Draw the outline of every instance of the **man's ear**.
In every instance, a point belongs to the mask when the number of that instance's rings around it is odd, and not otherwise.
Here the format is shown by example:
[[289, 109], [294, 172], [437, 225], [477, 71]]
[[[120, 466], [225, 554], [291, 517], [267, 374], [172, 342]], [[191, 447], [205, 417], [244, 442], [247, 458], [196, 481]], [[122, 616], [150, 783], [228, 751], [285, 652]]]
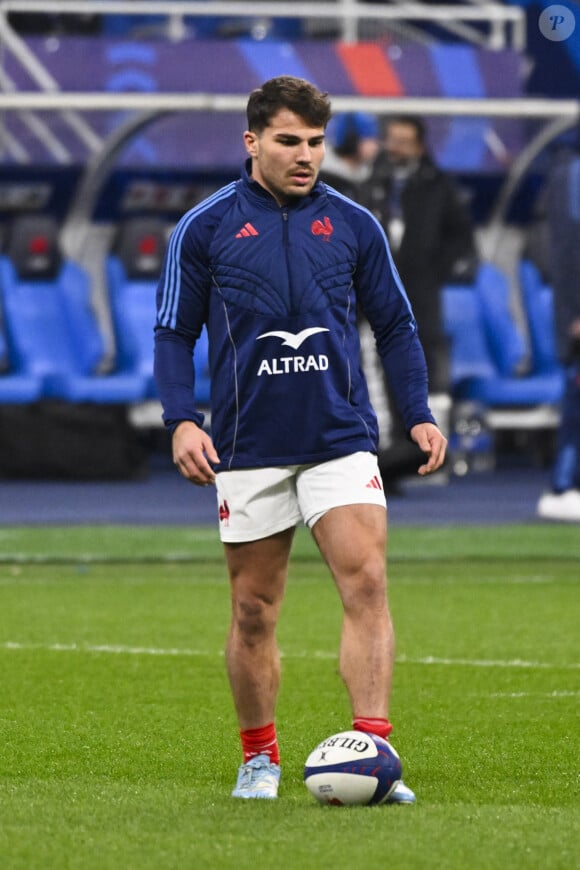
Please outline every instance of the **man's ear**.
[[257, 137], [255, 133], [251, 131], [245, 131], [243, 135], [244, 142], [245, 146], [247, 152], [250, 157], [255, 157], [257, 154]]

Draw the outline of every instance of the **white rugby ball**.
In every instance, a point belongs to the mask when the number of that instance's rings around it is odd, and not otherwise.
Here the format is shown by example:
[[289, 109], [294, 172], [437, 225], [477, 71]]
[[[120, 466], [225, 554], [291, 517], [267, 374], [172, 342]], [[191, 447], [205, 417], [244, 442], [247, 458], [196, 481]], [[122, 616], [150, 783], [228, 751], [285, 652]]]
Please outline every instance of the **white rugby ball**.
[[363, 805], [380, 804], [386, 799], [395, 785], [401, 778], [402, 768], [399, 756], [387, 740], [365, 732], [350, 730], [332, 735], [321, 742], [310, 754], [305, 762], [304, 781], [309, 791], [320, 803], [335, 805]]

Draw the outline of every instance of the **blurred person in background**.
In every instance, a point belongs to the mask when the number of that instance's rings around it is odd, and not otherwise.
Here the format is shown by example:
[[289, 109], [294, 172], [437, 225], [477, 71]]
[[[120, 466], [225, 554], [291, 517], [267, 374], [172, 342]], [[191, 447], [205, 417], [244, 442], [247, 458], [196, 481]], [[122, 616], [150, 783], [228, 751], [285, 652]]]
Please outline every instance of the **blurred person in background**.
[[547, 179], [544, 202], [547, 238], [548, 272], [554, 295], [554, 312], [558, 355], [564, 368], [565, 382], [555, 460], [552, 471], [552, 491], [542, 494], [537, 506], [537, 514], [542, 518], [580, 523], [580, 148], [561, 150], [555, 159], [552, 170]]
[[451, 407], [450, 360], [449, 340], [444, 328], [441, 290], [448, 283], [469, 283], [474, 277], [477, 264], [476, 242], [470, 213], [452, 177], [437, 166], [429, 153], [425, 123], [420, 117], [405, 115], [390, 117], [385, 123], [381, 149], [375, 161], [366, 204], [379, 220], [387, 233], [396, 266], [414, 311], [427, 361], [430, 402], [444, 431], [449, 429], [448, 421]]
[[366, 206], [368, 196], [366, 186], [370, 178], [374, 162], [379, 151], [379, 127], [377, 119], [372, 115], [361, 112], [350, 112], [334, 115], [329, 124], [325, 158], [320, 174], [320, 178], [346, 196]]
[[[344, 195], [367, 207], [371, 204], [371, 192], [370, 185], [374, 162], [380, 150], [379, 123], [374, 115], [355, 111], [335, 114], [329, 123], [325, 158], [320, 171], [320, 178]], [[398, 481], [414, 472], [422, 460], [420, 452], [408, 438], [387, 384], [382, 364], [378, 355], [372, 329], [360, 308], [356, 315], [361, 347], [361, 361], [371, 400], [379, 422], [378, 461], [384, 485], [388, 493], [400, 493]]]

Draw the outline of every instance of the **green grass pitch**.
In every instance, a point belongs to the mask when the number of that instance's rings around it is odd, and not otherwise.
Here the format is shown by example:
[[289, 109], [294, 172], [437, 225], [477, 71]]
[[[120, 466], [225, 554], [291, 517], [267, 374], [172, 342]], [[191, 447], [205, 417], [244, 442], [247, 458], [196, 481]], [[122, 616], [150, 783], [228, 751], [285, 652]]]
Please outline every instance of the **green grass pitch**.
[[219, 544], [214, 529], [136, 528], [3, 529], [0, 533], [0, 866], [8, 870], [167, 870], [246, 868], [457, 870], [492, 868], [575, 870], [580, 866], [579, 710], [580, 690], [580, 533], [577, 527], [534, 525], [524, 527], [391, 529], [389, 547], [390, 598], [397, 632], [397, 660], [392, 701], [393, 741], [403, 760], [405, 781], [418, 792], [416, 807], [320, 807], [303, 785], [302, 768], [309, 751], [325, 736], [351, 726], [346, 694], [336, 670], [340, 612], [336, 592], [305, 530], [299, 532], [278, 636], [284, 660], [278, 715], [283, 771], [279, 801], [241, 802], [229, 797], [241, 755], [222, 653], [229, 616], [229, 593]]

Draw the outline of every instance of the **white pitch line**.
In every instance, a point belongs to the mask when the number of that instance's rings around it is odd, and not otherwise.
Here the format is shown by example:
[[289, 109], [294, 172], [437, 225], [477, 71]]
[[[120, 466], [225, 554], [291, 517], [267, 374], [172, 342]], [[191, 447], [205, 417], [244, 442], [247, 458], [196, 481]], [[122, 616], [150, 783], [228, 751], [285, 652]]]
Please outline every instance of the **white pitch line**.
[[472, 667], [493, 668], [504, 668], [559, 669], [580, 669], [580, 663], [561, 664], [531, 661], [517, 659], [507, 660], [470, 659], [460, 658], [440, 658], [431, 656], [420, 658], [411, 658], [403, 655], [396, 658], [398, 663], [405, 664], [464, 666]]
[[[223, 656], [223, 651], [215, 651], [186, 648], [164, 648], [100, 644], [56, 643], [46, 644], [24, 643], [12, 641], [0, 642], [0, 650], [15, 651], [24, 651], [43, 650], [53, 652], [96, 653], [101, 654], [170, 657], [202, 657]], [[453, 658], [440, 658], [432, 656], [413, 658], [402, 655], [397, 658], [397, 663], [402, 664], [437, 666], [460, 666], [486, 668], [514, 668], [579, 670], [580, 663], [561, 664], [514, 659], [510, 660], [496, 660]], [[318, 651], [304, 652], [282, 653], [283, 658], [295, 659], [304, 658], [330, 660], [337, 658], [338, 652]]]
[[535, 697], [542, 698], [557, 698], [580, 697], [580, 691], [556, 690], [549, 692], [511, 692], [513, 693], [504, 692], [492, 693], [486, 697], [495, 698], [507, 698], [511, 699]]
[[17, 642], [8, 641], [0, 644], [0, 649], [20, 651], [29, 651], [42, 650], [54, 652], [100, 653], [117, 655], [154, 656], [166, 657], [177, 656], [189, 657], [210, 656], [216, 654], [209, 651], [181, 648], [166, 648], [136, 647], [120, 645], [97, 645], [72, 643], [66, 644], [62, 643], [42, 644], [28, 644]]

